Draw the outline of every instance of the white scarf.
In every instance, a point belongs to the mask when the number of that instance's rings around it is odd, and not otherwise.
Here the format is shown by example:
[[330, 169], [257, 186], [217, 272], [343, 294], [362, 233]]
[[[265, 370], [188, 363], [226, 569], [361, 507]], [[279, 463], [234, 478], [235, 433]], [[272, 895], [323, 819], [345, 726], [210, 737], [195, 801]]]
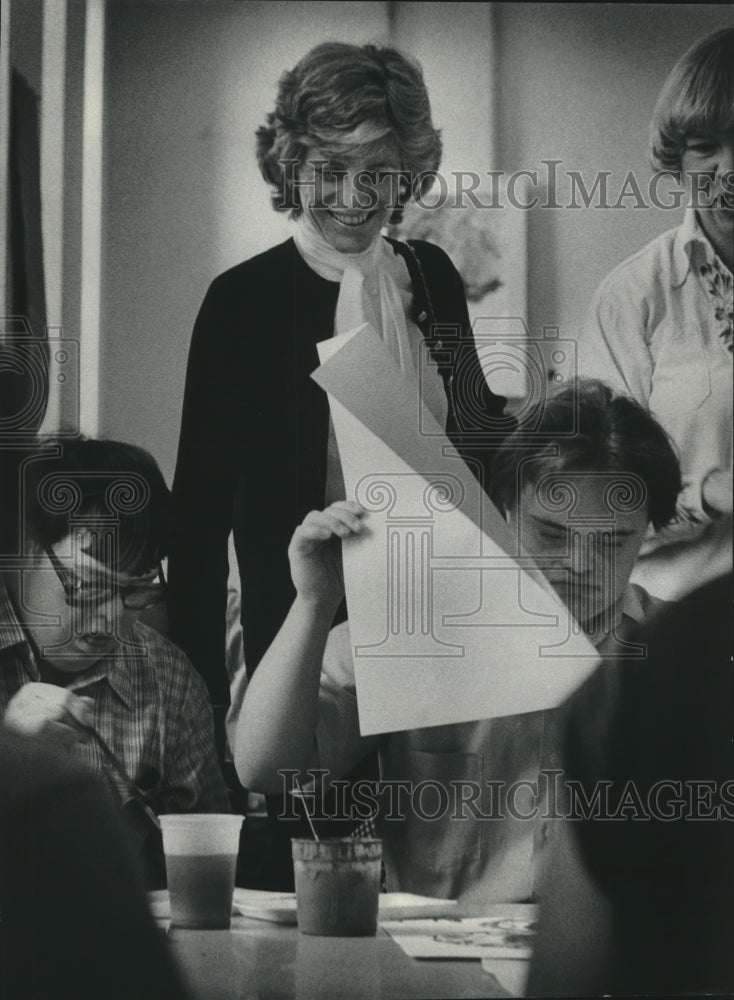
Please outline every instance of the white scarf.
[[332, 248], [305, 212], [299, 220], [294, 236], [297, 249], [309, 267], [326, 280], [340, 282], [340, 288], [335, 319], [335, 334], [341, 334], [368, 322], [373, 327], [406, 375], [417, 380], [403, 304], [398, 286], [390, 270], [391, 247], [380, 235], [367, 250], [355, 253], [345, 253]]

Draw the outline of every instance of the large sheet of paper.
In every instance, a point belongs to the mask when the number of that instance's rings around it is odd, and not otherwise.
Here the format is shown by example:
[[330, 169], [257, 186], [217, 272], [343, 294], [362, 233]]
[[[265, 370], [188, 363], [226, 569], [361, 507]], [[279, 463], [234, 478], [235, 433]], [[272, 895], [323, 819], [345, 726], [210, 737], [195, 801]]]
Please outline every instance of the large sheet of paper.
[[328, 393], [348, 499], [355, 499], [367, 512], [365, 533], [343, 545], [344, 569], [361, 731], [363, 735], [510, 715], [554, 707], [579, 685], [597, 664], [597, 652], [531, 562], [517, 551], [514, 536], [420, 399], [417, 386], [405, 377], [375, 332], [367, 325], [318, 345], [322, 364], [313, 377]]

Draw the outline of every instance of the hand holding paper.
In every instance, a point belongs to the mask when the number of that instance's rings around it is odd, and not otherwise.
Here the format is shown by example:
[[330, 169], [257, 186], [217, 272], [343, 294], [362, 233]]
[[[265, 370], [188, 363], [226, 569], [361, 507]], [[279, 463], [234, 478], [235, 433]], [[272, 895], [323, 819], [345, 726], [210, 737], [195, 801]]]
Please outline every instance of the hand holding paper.
[[[587, 676], [599, 660], [595, 650], [566, 609], [518, 547], [505, 522], [421, 402], [418, 386], [405, 377], [373, 330], [367, 326], [320, 344], [321, 366], [312, 376], [328, 392], [347, 493], [369, 512], [370, 536], [343, 544], [344, 567], [362, 735], [474, 720], [554, 707]], [[371, 372], [368, 386], [363, 372]]]
[[355, 502], [340, 501], [333, 504], [324, 511], [312, 511], [296, 530], [288, 550], [292, 581], [301, 600], [335, 609], [344, 594], [340, 539], [361, 533], [363, 527], [362, 516], [364, 512]]

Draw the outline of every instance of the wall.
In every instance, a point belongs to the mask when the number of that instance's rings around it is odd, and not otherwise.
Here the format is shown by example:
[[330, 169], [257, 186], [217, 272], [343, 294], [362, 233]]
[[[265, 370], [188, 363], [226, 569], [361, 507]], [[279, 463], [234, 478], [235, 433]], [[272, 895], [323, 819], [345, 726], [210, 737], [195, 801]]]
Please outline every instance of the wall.
[[36, 94], [41, 94], [43, 27], [43, 8], [39, 5], [19, 5], [16, 0], [5, 0], [0, 9], [0, 87], [2, 91], [0, 120], [0, 316], [4, 318], [7, 314], [7, 303], [11, 301], [10, 286], [13, 262], [7, 258], [9, 217], [9, 195], [10, 87], [12, 69], [19, 71]]
[[[83, 324], [82, 293], [83, 276], [82, 251], [82, 171], [85, 136], [84, 124], [87, 14], [92, 4], [101, 10], [100, 0], [6, 0], [2, 4], [3, 32], [0, 78], [3, 108], [0, 141], [2, 145], [0, 199], [3, 207], [0, 270], [0, 282], [3, 292], [6, 278], [5, 232], [7, 133], [7, 112], [11, 66], [20, 71], [39, 99], [40, 182], [46, 312], [49, 338], [62, 337], [74, 341], [65, 352], [50, 351], [49, 400], [42, 429], [53, 432], [62, 427], [73, 431], [79, 424], [80, 385], [75, 373]], [[93, 344], [98, 332], [99, 316], [87, 323], [87, 340]], [[96, 385], [96, 371], [89, 383]]]
[[24, 3], [20, 0], [15, 0], [9, 5], [10, 15], [10, 61], [12, 66], [22, 73], [28, 83], [39, 96], [42, 88], [43, 6], [40, 2]]
[[188, 346], [194, 319], [209, 282], [223, 270], [289, 236], [287, 219], [271, 210], [268, 192], [255, 163], [254, 133], [272, 107], [278, 77], [316, 43], [329, 39], [354, 41], [385, 40], [389, 24], [385, 3], [231, 3], [179, 3], [108, 4], [107, 13], [105, 221], [103, 255], [103, 340], [101, 366], [101, 432], [145, 445], [155, 455], [169, 481], [173, 475]]
[[[579, 170], [590, 186], [598, 170], [611, 170], [610, 189], [616, 201], [627, 170], [633, 170], [645, 191], [652, 171], [647, 158], [648, 125], [657, 94], [672, 64], [695, 40], [723, 26], [734, 24], [734, 8], [723, 4], [613, 4], [495, 3], [498, 59], [498, 168], [508, 171], [541, 169], [544, 158], [562, 160], [559, 170]], [[630, 198], [623, 209], [536, 209], [529, 212], [529, 316], [532, 335], [539, 335], [544, 324], [559, 325], [562, 336], [572, 332], [599, 281], [617, 264], [661, 232], [677, 224], [682, 212], [633, 208]]]
[[443, 146], [442, 170], [448, 174], [452, 171], [472, 169], [478, 163], [489, 163], [493, 156], [495, 139], [494, 100], [495, 44], [492, 19], [492, 3], [458, 2], [402, 2], [393, 4], [394, 11], [391, 20], [391, 36], [395, 44], [418, 60], [422, 67], [430, 99], [434, 123], [441, 129]]

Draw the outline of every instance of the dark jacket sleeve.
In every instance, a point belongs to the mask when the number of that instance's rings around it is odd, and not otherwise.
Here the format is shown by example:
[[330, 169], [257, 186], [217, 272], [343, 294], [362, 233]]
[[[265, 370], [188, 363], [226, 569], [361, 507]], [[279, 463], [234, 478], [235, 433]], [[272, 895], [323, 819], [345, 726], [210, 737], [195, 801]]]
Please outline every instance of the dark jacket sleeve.
[[228, 569], [227, 552], [238, 473], [238, 450], [242, 448], [242, 422], [237, 413], [243, 387], [235, 382], [241, 366], [233, 283], [227, 274], [214, 281], [205, 297], [195, 324], [189, 354], [179, 446], [174, 484], [174, 529], [170, 559], [169, 614], [171, 639], [185, 651], [205, 680], [214, 704], [227, 704], [229, 697], [225, 658], [225, 629]]

